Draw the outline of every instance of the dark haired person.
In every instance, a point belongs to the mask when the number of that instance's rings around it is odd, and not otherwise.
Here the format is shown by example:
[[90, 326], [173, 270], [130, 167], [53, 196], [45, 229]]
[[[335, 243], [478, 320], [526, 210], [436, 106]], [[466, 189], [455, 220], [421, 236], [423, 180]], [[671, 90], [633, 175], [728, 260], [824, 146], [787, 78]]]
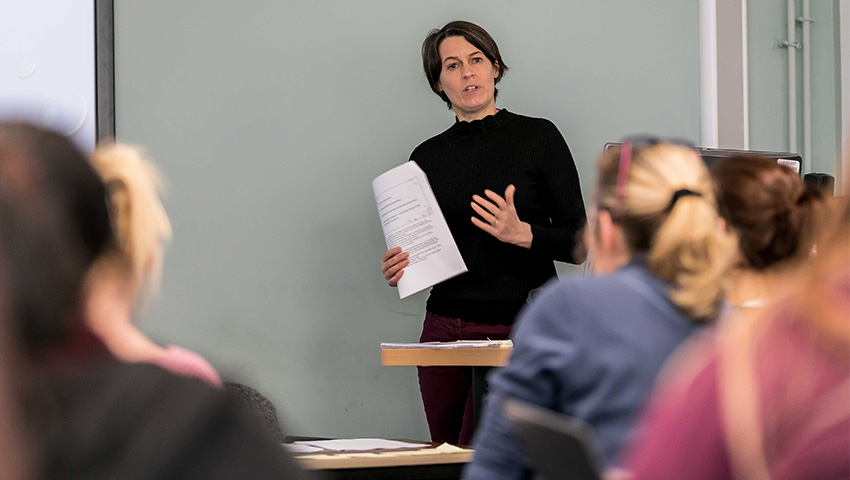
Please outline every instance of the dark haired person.
[[817, 255], [787, 269], [778, 283], [787, 285], [762, 308], [742, 311], [734, 320], [721, 324], [718, 333], [692, 346], [687, 357], [658, 388], [642, 421], [641, 435], [632, 442], [624, 463], [632, 480], [670, 480], [683, 478], [705, 480], [758, 479], [850, 479], [850, 297], [850, 204], [846, 196], [828, 200], [819, 211], [820, 221], [816, 228]]
[[733, 157], [714, 165], [710, 171], [721, 216], [731, 232], [735, 234], [738, 244], [738, 261], [731, 273], [731, 284], [726, 298], [732, 308], [748, 308], [761, 306], [775, 286], [775, 279], [785, 266], [808, 257], [813, 249], [813, 235], [819, 212], [824, 206], [822, 194], [815, 188], [807, 186], [795, 171], [769, 158]]
[[[108, 247], [111, 233], [81, 226], [84, 219], [94, 225], [109, 224], [106, 189], [85, 156], [64, 136], [29, 125], [0, 122], [0, 288], [9, 285], [8, 296], [0, 290], [0, 321], [9, 321], [1, 328], [3, 356], [19, 351], [15, 374], [17, 395], [9, 399], [0, 393], [4, 414], [18, 416], [1, 420], [0, 436], [23, 422], [27, 439], [17, 438], [13, 448], [4, 454], [0, 478], [14, 467], [31, 479], [76, 479], [135, 478], [158, 479], [304, 478], [296, 465], [252, 415], [231, 396], [199, 379], [180, 377], [152, 364], [119, 362], [87, 326], [81, 313], [80, 294], [89, 265]], [[21, 403], [6, 408], [6, 401]]]
[[[496, 107], [497, 85], [508, 69], [493, 38], [482, 28], [469, 22], [455, 21], [429, 33], [422, 46], [423, 67], [431, 88], [457, 116], [452, 127], [420, 144], [409, 157], [424, 170], [469, 271], [432, 287], [420, 342], [507, 338], [519, 309], [526, 303], [529, 293], [555, 275], [554, 260], [581, 264], [586, 254], [578, 234], [586, 220], [577, 172], [570, 150], [556, 126], [548, 120], [523, 116]], [[472, 436], [471, 409], [471, 370], [459, 367], [419, 367], [419, 381], [432, 441], [469, 444]], [[380, 268], [390, 286], [396, 286], [408, 263], [408, 254], [397, 247], [385, 253]]]

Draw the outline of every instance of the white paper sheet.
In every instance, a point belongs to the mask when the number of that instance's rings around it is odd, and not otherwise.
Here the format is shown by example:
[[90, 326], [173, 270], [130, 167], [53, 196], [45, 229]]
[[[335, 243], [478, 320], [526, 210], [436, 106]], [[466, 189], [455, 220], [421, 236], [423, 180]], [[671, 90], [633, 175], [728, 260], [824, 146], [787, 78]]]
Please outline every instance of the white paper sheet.
[[420, 448], [428, 444], [406, 442], [374, 438], [356, 438], [354, 439], [342, 439], [311, 441], [302, 441], [294, 442], [295, 445], [314, 447], [332, 452], [353, 451], [386, 450]]
[[415, 162], [409, 161], [384, 173], [373, 180], [372, 185], [388, 250], [398, 246], [408, 253], [410, 262], [398, 284], [398, 292], [401, 299], [467, 271], [467, 269], [440, 209], [426, 176]]
[[297, 443], [283, 443], [282, 445], [289, 453], [294, 454], [315, 453], [320, 452], [324, 452], [325, 450], [321, 448], [303, 444]]

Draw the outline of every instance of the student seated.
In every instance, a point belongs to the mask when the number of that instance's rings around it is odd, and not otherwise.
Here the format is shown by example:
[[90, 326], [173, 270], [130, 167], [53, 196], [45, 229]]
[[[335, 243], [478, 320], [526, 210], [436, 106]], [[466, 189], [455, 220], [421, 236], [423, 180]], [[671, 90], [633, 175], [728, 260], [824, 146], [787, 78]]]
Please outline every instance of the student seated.
[[507, 366], [489, 376], [490, 391], [483, 420], [475, 437], [475, 457], [465, 479], [519, 479], [527, 475], [527, 462], [501, 410], [504, 398], [514, 398], [584, 420], [595, 429], [600, 450], [609, 465], [615, 460], [665, 360], [678, 345], [718, 314], [722, 303], [722, 282], [733, 248], [733, 241], [721, 228], [709, 177], [700, 157], [690, 148], [649, 140], [645, 142], [625, 142], [621, 148], [608, 151], [599, 161], [591, 215], [586, 240], [597, 276], [571, 278], [549, 284], [520, 315], [514, 338], [514, 351]]
[[727, 291], [727, 300], [730, 306], [736, 309], [757, 307], [763, 304], [778, 285], [774, 280], [786, 265], [808, 257], [813, 250], [813, 229], [823, 202], [822, 194], [813, 187], [807, 187], [795, 171], [768, 158], [734, 157], [719, 162], [710, 170], [720, 213], [728, 229], [736, 236], [738, 247], [737, 259], [730, 275], [730, 285]]
[[[22, 353], [14, 359], [16, 395], [5, 397], [0, 390], [0, 401], [14, 402], [2, 412], [13, 417], [9, 424], [4, 417], [0, 434], [18, 435], [13, 450], [4, 455], [4, 467], [32, 479], [135, 478], [158, 479], [304, 478], [295, 464], [248, 411], [240, 407], [233, 397], [197, 378], [179, 377], [148, 363], [120, 363], [88, 329], [81, 315], [80, 290], [90, 262], [109, 241], [110, 230], [79, 229], [80, 223], [101, 224], [91, 217], [107, 216], [105, 189], [86, 159], [65, 137], [29, 125], [0, 123], [0, 288], [0, 314], [0, 327], [1, 361], [17, 351]], [[0, 369], [0, 387], [5, 380]]]
[[624, 463], [633, 474], [632, 480], [703, 479], [850, 479], [850, 297], [850, 204], [844, 196], [839, 206], [822, 213], [820, 234], [816, 237], [817, 253], [812, 261], [784, 273], [776, 282], [785, 284], [786, 293], [759, 309], [744, 311], [731, 321], [722, 323], [716, 336], [707, 338], [693, 348], [655, 394]]
[[107, 188], [110, 217], [99, 219], [104, 222], [111, 220], [109, 225], [80, 225], [81, 230], [111, 226], [113, 236], [105, 251], [94, 261], [86, 280], [86, 318], [89, 327], [118, 359], [128, 362], [146, 362], [155, 364], [175, 373], [199, 377], [213, 385], [222, 386], [222, 381], [214, 368], [200, 355], [175, 345], [161, 347], [151, 340], [134, 325], [133, 316], [158, 289], [162, 266], [162, 243], [170, 238], [171, 226], [158, 194], [162, 186], [161, 174], [136, 148], [120, 144], [99, 145], [92, 156], [92, 165]]

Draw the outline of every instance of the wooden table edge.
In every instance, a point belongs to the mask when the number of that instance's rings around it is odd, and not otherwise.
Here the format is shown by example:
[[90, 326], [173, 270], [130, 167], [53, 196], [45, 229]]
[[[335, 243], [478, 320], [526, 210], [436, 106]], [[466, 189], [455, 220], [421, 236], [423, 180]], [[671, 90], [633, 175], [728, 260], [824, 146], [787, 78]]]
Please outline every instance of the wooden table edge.
[[508, 347], [500, 348], [467, 348], [445, 349], [395, 348], [389, 348], [381, 349], [381, 364], [387, 366], [484, 366], [489, 367], [506, 365], [513, 349]]

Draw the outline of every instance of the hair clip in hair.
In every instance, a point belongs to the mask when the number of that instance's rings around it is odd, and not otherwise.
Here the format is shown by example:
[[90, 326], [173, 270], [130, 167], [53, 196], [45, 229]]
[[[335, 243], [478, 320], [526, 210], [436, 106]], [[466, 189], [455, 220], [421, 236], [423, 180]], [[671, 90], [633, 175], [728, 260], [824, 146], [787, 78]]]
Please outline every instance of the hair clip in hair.
[[680, 198], [686, 196], [693, 196], [702, 197], [702, 193], [694, 191], [687, 189], [678, 189], [673, 195], [670, 203], [667, 209], [668, 212], [672, 210], [672, 209]]

